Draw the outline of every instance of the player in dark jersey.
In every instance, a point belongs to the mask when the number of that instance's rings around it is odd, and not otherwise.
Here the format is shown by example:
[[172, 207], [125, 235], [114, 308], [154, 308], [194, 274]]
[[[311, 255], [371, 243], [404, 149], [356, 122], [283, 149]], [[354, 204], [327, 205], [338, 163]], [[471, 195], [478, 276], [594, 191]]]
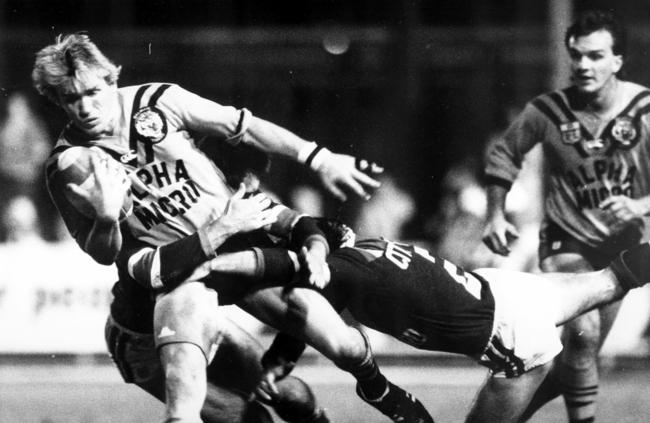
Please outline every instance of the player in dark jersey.
[[[378, 239], [370, 239], [333, 251], [327, 258], [332, 278], [322, 294], [337, 311], [347, 308], [357, 320], [367, 326], [395, 337], [416, 348], [468, 355], [489, 368], [491, 374], [481, 389], [467, 418], [468, 422], [518, 422], [534, 393], [548, 372], [553, 359], [562, 349], [556, 327], [584, 312], [621, 298], [629, 290], [650, 282], [650, 244], [644, 244], [622, 253], [611, 265], [603, 270], [576, 274], [533, 274], [497, 269], [480, 269], [468, 272], [415, 246]], [[304, 300], [300, 289], [273, 289], [277, 298], [256, 307], [258, 315], [268, 323], [318, 348], [326, 343], [336, 346], [328, 351], [328, 357], [337, 362], [345, 360], [342, 356], [364, 350], [347, 344], [350, 339], [339, 335], [338, 329], [323, 320], [327, 307], [314, 296]], [[293, 252], [282, 250], [291, 260], [278, 260], [278, 249], [255, 249], [219, 256], [197, 269], [197, 276], [211, 272], [225, 272], [249, 276], [249, 287], [276, 282], [279, 272], [291, 278], [301, 275]], [[261, 391], [274, 392], [273, 383], [286, 375], [305, 347], [290, 339], [275, 342], [263, 359], [268, 373]], [[214, 279], [215, 289], [219, 292], [218, 279]]]
[[[567, 88], [540, 95], [528, 103], [503, 136], [488, 148], [486, 171], [488, 178], [488, 215], [484, 238], [485, 244], [497, 254], [508, 255], [510, 241], [518, 236], [516, 228], [508, 222], [504, 209], [506, 195], [521, 168], [524, 156], [537, 144], [541, 144], [546, 162], [546, 193], [539, 249], [540, 268], [545, 272], [584, 272], [605, 267], [618, 252], [639, 242], [644, 231], [646, 217], [650, 212], [650, 92], [646, 87], [619, 78], [626, 51], [624, 29], [610, 12], [588, 11], [580, 15], [566, 33], [565, 43], [570, 59], [572, 84]], [[564, 352], [556, 359], [554, 367], [532, 403], [528, 415], [556, 396], [563, 394], [571, 422], [592, 422], [595, 417], [598, 388], [597, 354], [615, 319], [621, 303], [617, 302], [586, 314], [564, 325], [563, 334]]]
[[[223, 142], [249, 144], [262, 151], [283, 155], [306, 164], [316, 171], [326, 187], [339, 198], [345, 198], [344, 189], [367, 198], [366, 188], [376, 188], [378, 183], [356, 168], [354, 157], [332, 153], [268, 121], [255, 117], [247, 110], [217, 104], [172, 84], [154, 83], [118, 88], [117, 84], [120, 68], [109, 61], [86, 35], [75, 34], [58, 38], [56, 43], [38, 51], [32, 76], [36, 89], [63, 109], [71, 121], [61, 133], [47, 166], [48, 188], [70, 232], [83, 250], [100, 263], [111, 264], [128, 243], [144, 242], [155, 247], [184, 238], [201, 241], [196, 253], [214, 255], [214, 246], [230, 234], [230, 230], [219, 220], [233, 191], [226, 185], [222, 172], [196, 147], [200, 136], [210, 136]], [[196, 422], [205, 394], [206, 385], [194, 382], [193, 375], [205, 375], [205, 363], [210, 361], [212, 345], [219, 340], [213, 311], [218, 304], [216, 295], [208, 295], [197, 285], [187, 284], [180, 289], [159, 296], [161, 312], [155, 313], [156, 341], [167, 377], [165, 397], [168, 419], [183, 418]], [[114, 157], [128, 175], [135, 201], [133, 213], [125, 219], [119, 218], [125, 187], [109, 183], [115, 173], [110, 161], [93, 163], [96, 180], [107, 182], [89, 190], [75, 184], [63, 185], [57, 182], [58, 159], [72, 146], [97, 147]], [[88, 203], [94, 210], [94, 217], [85, 216], [72, 205], [71, 199]], [[155, 257], [165, 268], [180, 257], [163, 254]], [[179, 330], [170, 336], [172, 322], [179, 324], [180, 315], [188, 320], [183, 332]], [[198, 333], [193, 318], [212, 328], [209, 335]]]
[[[138, 314], [153, 312], [143, 311], [143, 305], [149, 303], [145, 310], [152, 310], [151, 291], [152, 280], [160, 279], [166, 290], [173, 292], [189, 283], [200, 282], [199, 289], [218, 292], [220, 305], [236, 304], [265, 322], [278, 310], [268, 304], [277, 304], [279, 292], [268, 290], [255, 290], [259, 284], [248, 284], [241, 276], [227, 277], [224, 273], [210, 270], [210, 260], [195, 268], [196, 260], [208, 260], [205, 256], [192, 255], [191, 259], [176, 260], [164, 269], [154, 260], [158, 249], [141, 243], [132, 248], [123, 250], [117, 263], [122, 275], [120, 282], [114, 288], [115, 299], [112, 305], [113, 314], [118, 316], [133, 315], [133, 306], [128, 303], [134, 295], [124, 295], [125, 290], [140, 293]], [[363, 331], [346, 325], [335, 310], [314, 290], [298, 289], [293, 295], [296, 300], [313, 304], [311, 311], [317, 313], [322, 324], [336, 331], [343, 342], [321, 338], [313, 346], [335, 361], [338, 366], [349, 372], [357, 379], [361, 398], [396, 422], [426, 423], [433, 422], [427, 411], [417, 399], [386, 379], [377, 366]], [[329, 268], [324, 261], [325, 255], [314, 255], [304, 248], [301, 239], [306, 237], [327, 245], [338, 245], [349, 238], [344, 226], [324, 220], [303, 216], [291, 229], [290, 234], [283, 236], [285, 245], [299, 251], [304, 263], [309, 269], [308, 280], [311, 285], [322, 287], [330, 280]], [[230, 252], [248, 248], [275, 247], [278, 243], [269, 239], [264, 230], [232, 237], [217, 249], [217, 256], [234, 257]], [[273, 286], [286, 280], [289, 276], [286, 266], [279, 266], [277, 274], [270, 264], [265, 278], [272, 280]], [[179, 256], [188, 256], [181, 250], [196, 251], [191, 242], [182, 240], [162, 247], [175, 252]], [[279, 222], [287, 221], [287, 214], [296, 213], [275, 203], [272, 208], [282, 208], [277, 221], [268, 229], [280, 237]], [[292, 268], [290, 258], [284, 248], [277, 250], [270, 249], [271, 260], [276, 259]], [[139, 360], [134, 360], [121, 354], [113, 354], [120, 367], [140, 366]], [[228, 259], [225, 267], [234, 270], [240, 267], [236, 260]], [[152, 332], [150, 326], [136, 330], [143, 334]], [[265, 398], [273, 404], [277, 401], [277, 394]], [[351, 347], [351, 351], [341, 352], [340, 347]], [[147, 322], [151, 321], [138, 316], [134, 320]], [[245, 272], [246, 266], [243, 262], [241, 267]], [[290, 339], [281, 335], [280, 339]], [[292, 311], [283, 309], [283, 313]]]

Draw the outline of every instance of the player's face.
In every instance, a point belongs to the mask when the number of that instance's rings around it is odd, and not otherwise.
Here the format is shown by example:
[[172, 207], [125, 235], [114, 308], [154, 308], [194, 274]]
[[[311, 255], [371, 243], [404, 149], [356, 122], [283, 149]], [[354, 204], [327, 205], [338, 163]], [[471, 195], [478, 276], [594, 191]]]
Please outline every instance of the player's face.
[[81, 79], [74, 79], [58, 89], [59, 104], [76, 127], [91, 137], [111, 130], [113, 120], [117, 106], [117, 88], [115, 84], [110, 85], [99, 75], [92, 73]]
[[616, 74], [620, 69], [623, 63], [622, 56], [613, 54], [613, 39], [611, 33], [605, 30], [600, 30], [587, 35], [569, 38], [568, 49], [571, 60], [572, 82], [579, 91], [586, 93], [598, 93], [605, 86], [616, 78]]

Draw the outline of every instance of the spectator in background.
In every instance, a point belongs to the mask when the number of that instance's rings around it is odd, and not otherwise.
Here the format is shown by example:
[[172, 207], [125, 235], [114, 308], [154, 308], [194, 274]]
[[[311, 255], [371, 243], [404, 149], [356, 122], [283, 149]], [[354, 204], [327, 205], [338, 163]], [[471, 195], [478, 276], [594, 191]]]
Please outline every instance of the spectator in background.
[[[43, 177], [43, 165], [49, 153], [50, 145], [45, 127], [38, 116], [32, 111], [26, 95], [20, 92], [14, 92], [7, 98], [5, 117], [0, 124], [0, 184], [2, 188], [0, 192], [0, 215], [5, 215], [5, 209], [12, 203], [12, 199], [20, 196], [24, 197], [22, 203], [27, 199], [35, 203]], [[7, 226], [9, 222], [3, 220], [0, 224], [0, 240], [5, 241], [11, 228]]]
[[404, 240], [403, 227], [416, 214], [416, 205], [412, 196], [400, 186], [395, 178], [388, 174], [383, 174], [379, 179], [383, 187], [376, 192], [370, 200], [360, 205], [357, 217], [354, 223], [354, 227], [359, 237], [363, 238], [377, 233], [381, 233], [383, 237], [393, 240]]
[[37, 211], [32, 199], [23, 195], [18, 195], [10, 199], [2, 214], [2, 221], [6, 227], [6, 242], [10, 243], [35, 244], [39, 244], [43, 242], [39, 232]]
[[425, 223], [425, 235], [434, 242], [432, 248], [439, 255], [465, 268], [491, 267], [529, 272], [534, 272], [536, 267], [536, 258], [537, 234], [539, 222], [534, 211], [537, 207], [538, 195], [536, 188], [539, 184], [535, 180], [537, 165], [531, 166], [527, 173], [532, 177], [523, 178], [515, 183], [506, 205], [506, 213], [522, 227], [522, 236], [513, 243], [511, 254], [506, 257], [493, 255], [482, 242], [481, 235], [484, 225], [487, 206], [487, 195], [479, 174], [480, 164], [472, 158], [468, 158], [451, 166], [443, 178], [438, 212]]
[[425, 232], [428, 238], [433, 240], [432, 249], [439, 255], [465, 268], [490, 267], [490, 257], [489, 252], [486, 248], [481, 246], [480, 231], [483, 225], [486, 206], [486, 194], [477, 176], [478, 164], [474, 161], [468, 159], [451, 166], [443, 178], [438, 212], [425, 223]]

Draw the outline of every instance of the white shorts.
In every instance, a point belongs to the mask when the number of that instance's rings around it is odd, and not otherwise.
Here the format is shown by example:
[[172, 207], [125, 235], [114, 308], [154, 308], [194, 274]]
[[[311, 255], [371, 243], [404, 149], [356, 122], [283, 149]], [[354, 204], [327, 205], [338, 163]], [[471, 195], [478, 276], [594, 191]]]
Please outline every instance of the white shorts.
[[479, 269], [473, 272], [483, 277], [488, 281], [495, 300], [495, 317], [491, 339], [484, 352], [479, 358], [479, 363], [489, 367], [494, 377], [516, 377], [534, 368], [548, 363], [563, 349], [555, 322], [557, 302], [554, 297], [556, 293], [550, 291], [544, 280], [539, 275], [499, 269]]

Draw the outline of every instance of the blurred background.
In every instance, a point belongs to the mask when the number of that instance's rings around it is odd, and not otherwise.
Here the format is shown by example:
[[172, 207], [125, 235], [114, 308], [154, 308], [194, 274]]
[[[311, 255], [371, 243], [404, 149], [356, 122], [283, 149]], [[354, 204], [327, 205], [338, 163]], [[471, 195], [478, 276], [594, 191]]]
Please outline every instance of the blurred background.
[[[32, 90], [30, 76], [35, 53], [62, 33], [85, 31], [121, 69], [120, 86], [156, 81], [173, 82], [220, 103], [242, 107], [336, 151], [357, 155], [379, 162], [386, 168], [382, 187], [369, 202], [338, 203], [322, 191], [312, 174], [299, 166], [275, 158], [264, 185], [282, 201], [307, 212], [338, 217], [353, 225], [359, 233], [415, 242], [465, 267], [496, 266], [537, 272], [536, 254], [543, 167], [539, 154], [532, 154], [508, 201], [508, 208], [523, 234], [509, 259], [498, 259], [481, 244], [485, 204], [482, 164], [485, 145], [500, 134], [526, 102], [542, 92], [561, 87], [568, 81], [563, 34], [576, 11], [597, 7], [615, 10], [628, 25], [630, 52], [625, 68], [627, 79], [650, 86], [650, 3], [642, 0], [493, 0], [471, 1], [437, 0], [319, 0], [303, 1], [221, 0], [0, 0], [0, 361], [66, 359], [78, 364], [105, 360], [103, 328], [115, 275], [114, 269], [94, 264], [70, 239], [45, 191], [42, 165], [66, 120], [61, 112]], [[608, 360], [630, 357], [648, 361], [647, 333], [650, 293], [646, 288], [629, 296], [602, 354]], [[374, 333], [375, 350], [386, 357], [421, 354]], [[250, 329], [264, 337], [271, 331], [247, 319]]]

